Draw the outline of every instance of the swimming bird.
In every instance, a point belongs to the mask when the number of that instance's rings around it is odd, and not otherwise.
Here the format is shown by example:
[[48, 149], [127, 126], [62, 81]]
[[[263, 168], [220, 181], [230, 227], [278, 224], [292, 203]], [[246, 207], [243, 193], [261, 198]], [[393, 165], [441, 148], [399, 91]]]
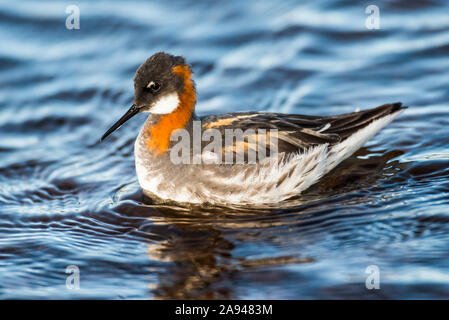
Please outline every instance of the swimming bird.
[[[138, 180], [145, 195], [159, 200], [191, 203], [234, 204], [251, 204], [274, 203], [296, 196], [308, 188], [360, 148], [369, 139], [401, 113], [406, 107], [399, 102], [361, 111], [333, 116], [320, 116], [259, 112], [240, 112], [198, 117], [194, 111], [197, 98], [192, 70], [183, 57], [160, 52], [150, 57], [137, 69], [134, 80], [134, 105], [102, 136], [101, 141], [135, 115], [142, 112], [149, 112], [149, 116], [141, 129], [134, 146], [135, 163]], [[188, 151], [180, 147], [182, 136], [186, 140], [182, 144]], [[179, 160], [179, 154], [189, 154]], [[248, 131], [243, 137], [239, 133]]]

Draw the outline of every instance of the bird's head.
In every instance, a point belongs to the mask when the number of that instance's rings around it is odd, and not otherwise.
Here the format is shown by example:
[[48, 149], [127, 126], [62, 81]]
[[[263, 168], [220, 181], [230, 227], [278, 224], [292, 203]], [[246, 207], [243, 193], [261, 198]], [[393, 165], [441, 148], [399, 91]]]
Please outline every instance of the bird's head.
[[162, 52], [153, 55], [144, 62], [137, 70], [134, 79], [134, 103], [131, 107], [103, 136], [100, 140], [100, 142], [117, 129], [128, 120], [140, 112], [149, 112], [153, 114], [161, 115], [161, 122], [164, 118], [169, 120], [164, 122], [169, 122], [173, 128], [164, 128], [172, 130], [180, 128], [184, 126], [186, 121], [191, 118], [196, 100], [196, 93], [193, 81], [191, 68], [187, 65], [185, 59], [180, 56], [175, 56]]

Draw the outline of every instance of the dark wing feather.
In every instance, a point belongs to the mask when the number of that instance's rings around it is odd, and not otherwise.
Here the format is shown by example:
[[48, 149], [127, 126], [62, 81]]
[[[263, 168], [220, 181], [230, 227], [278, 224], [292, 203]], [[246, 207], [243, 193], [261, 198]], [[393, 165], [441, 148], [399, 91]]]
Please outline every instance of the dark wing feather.
[[344, 140], [359, 130], [364, 128], [374, 121], [406, 107], [402, 107], [402, 103], [386, 104], [372, 109], [334, 116], [316, 116], [289, 114], [257, 112], [253, 113], [244, 112], [240, 113], [233, 113], [207, 116], [201, 118], [203, 129], [212, 128], [220, 130], [223, 137], [225, 129], [255, 129], [278, 130], [278, 151], [288, 153], [302, 151], [314, 146], [327, 143], [331, 145]]

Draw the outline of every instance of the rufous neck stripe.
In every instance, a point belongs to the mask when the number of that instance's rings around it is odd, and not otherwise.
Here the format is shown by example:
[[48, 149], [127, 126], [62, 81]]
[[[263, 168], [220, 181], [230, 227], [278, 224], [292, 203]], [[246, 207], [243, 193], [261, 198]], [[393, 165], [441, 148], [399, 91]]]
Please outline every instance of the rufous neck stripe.
[[178, 65], [173, 68], [172, 71], [183, 79], [184, 83], [183, 91], [179, 98], [179, 102], [177, 107], [173, 112], [161, 116], [158, 122], [154, 125], [148, 128], [148, 137], [146, 143], [147, 148], [155, 155], [159, 155], [165, 153], [169, 147], [171, 133], [175, 130], [185, 128], [191, 119], [192, 117], [196, 101], [196, 91], [192, 79], [192, 73], [187, 65]]

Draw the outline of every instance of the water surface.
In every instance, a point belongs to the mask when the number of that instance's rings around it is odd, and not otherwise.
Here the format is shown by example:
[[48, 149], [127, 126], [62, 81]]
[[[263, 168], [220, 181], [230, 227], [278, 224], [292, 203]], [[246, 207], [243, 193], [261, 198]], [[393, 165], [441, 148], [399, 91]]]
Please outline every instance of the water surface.
[[[345, 1], [328, 0], [299, 3], [292, 1], [218, 1], [201, 4], [195, 1], [145, 2], [77, 2], [81, 15], [80, 30], [66, 30], [66, 6], [72, 3], [47, 1], [0, 3], [0, 298], [98, 298], [111, 299], [206, 298], [254, 299], [340, 298], [449, 298], [449, 17], [449, 4], [444, 1], [384, 1], [379, 4], [381, 30], [366, 29], [365, 1], [355, 5]], [[159, 50], [184, 55], [193, 66], [199, 97], [197, 108], [199, 115], [247, 110], [330, 115], [402, 100], [410, 108], [354, 155], [309, 190], [294, 199], [263, 207], [158, 205], [142, 195], [134, 172], [133, 143], [145, 116], [138, 115], [102, 144], [97, 143], [102, 134], [132, 103], [134, 71], [148, 57]], [[377, 265], [381, 274], [379, 291], [365, 289], [366, 269], [369, 265]], [[66, 266], [80, 267], [80, 290], [66, 289]]]

